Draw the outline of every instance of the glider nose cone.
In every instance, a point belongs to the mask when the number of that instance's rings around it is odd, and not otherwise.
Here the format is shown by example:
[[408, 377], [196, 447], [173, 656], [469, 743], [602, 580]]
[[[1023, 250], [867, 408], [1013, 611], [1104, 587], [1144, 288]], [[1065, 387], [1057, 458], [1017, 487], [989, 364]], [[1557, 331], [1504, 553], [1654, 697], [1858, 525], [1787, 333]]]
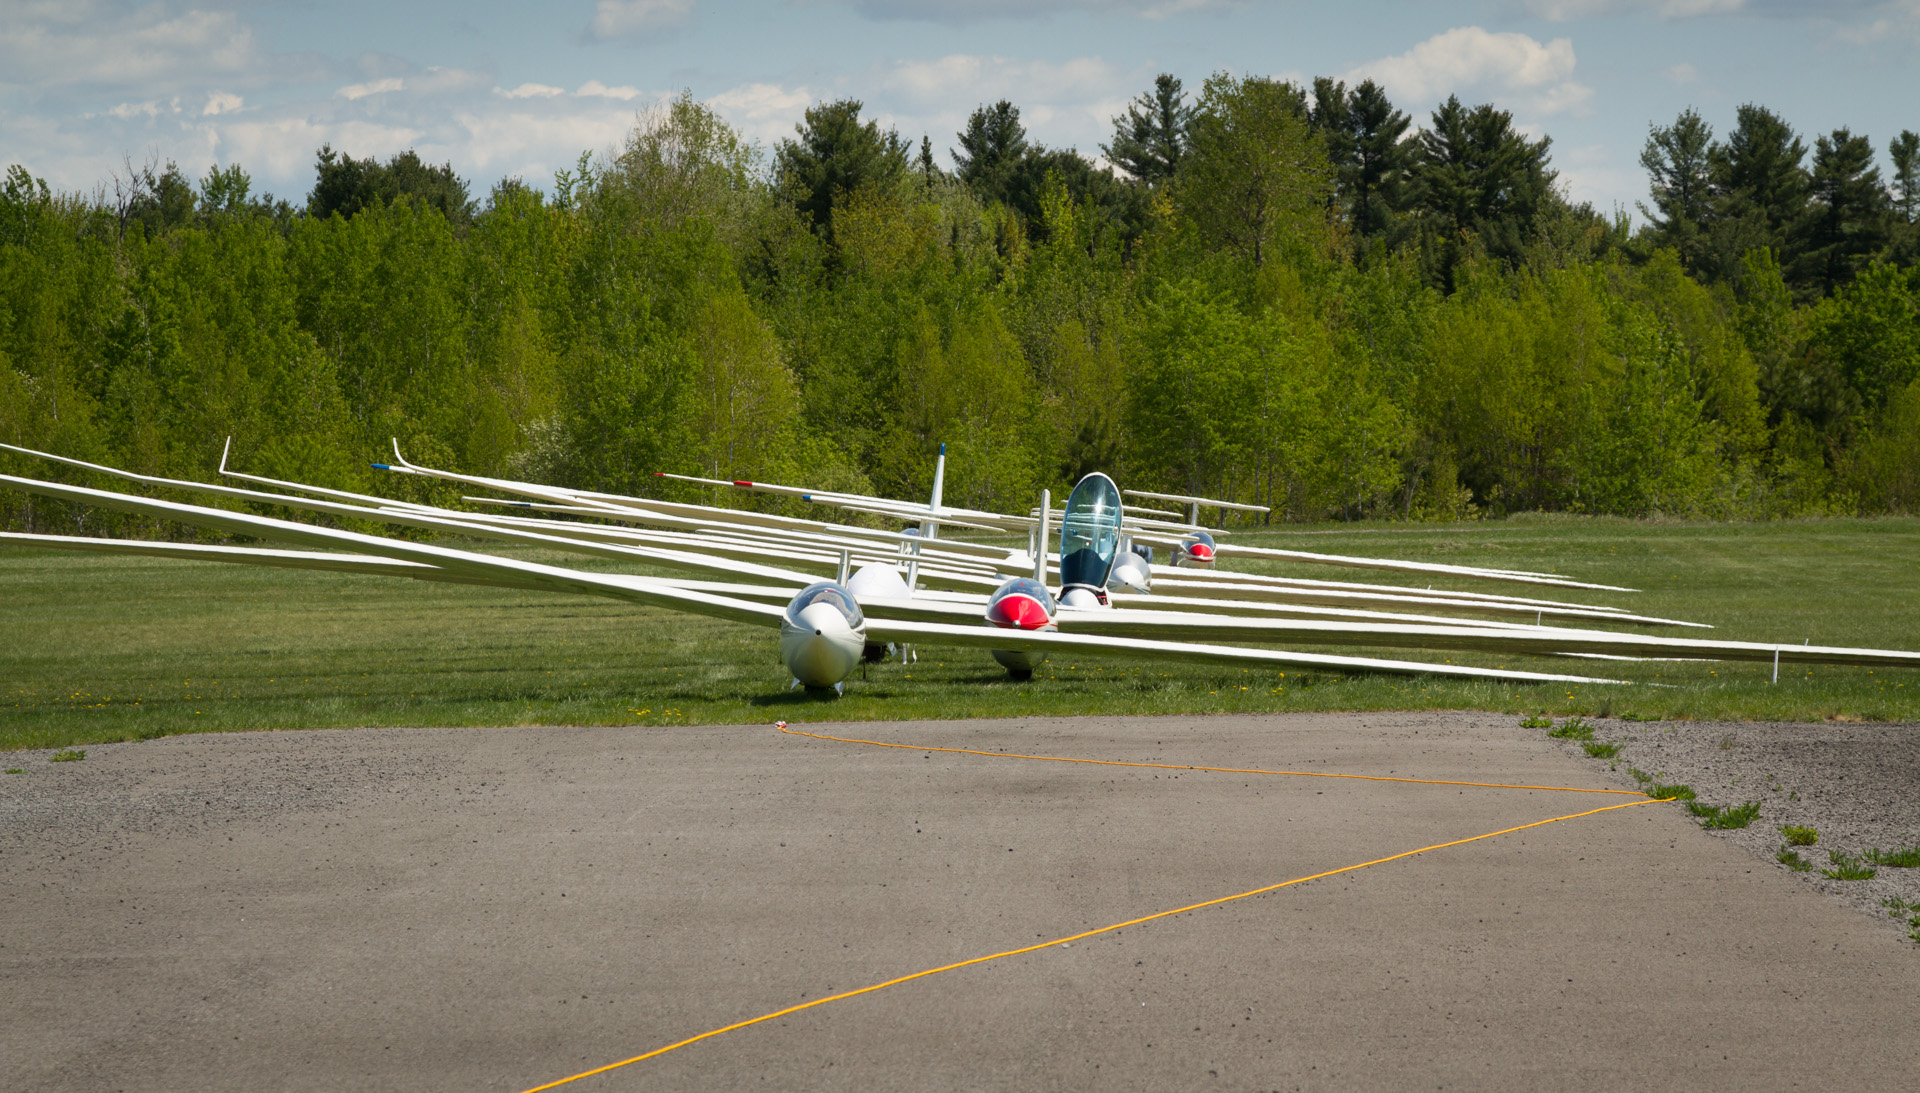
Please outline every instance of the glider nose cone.
[[1046, 607], [1032, 597], [1016, 594], [1003, 595], [990, 605], [985, 616], [991, 625], [1002, 628], [1034, 631], [1048, 628], [1053, 623]]
[[803, 685], [814, 688], [830, 687], [844, 680], [858, 663], [865, 647], [864, 627], [852, 627], [842, 612], [830, 604], [816, 603], [799, 610], [797, 619], [790, 618], [782, 624], [781, 646], [782, 658], [791, 675]]
[[1190, 543], [1184, 548], [1185, 562], [1188, 566], [1199, 568], [1210, 568], [1215, 560], [1215, 551], [1211, 545], [1202, 542]]

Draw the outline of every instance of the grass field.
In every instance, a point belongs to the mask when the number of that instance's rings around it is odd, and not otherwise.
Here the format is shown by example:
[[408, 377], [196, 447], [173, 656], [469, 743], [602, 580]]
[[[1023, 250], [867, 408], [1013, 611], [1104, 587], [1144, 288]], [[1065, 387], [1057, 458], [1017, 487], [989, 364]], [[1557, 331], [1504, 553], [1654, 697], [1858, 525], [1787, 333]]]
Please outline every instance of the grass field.
[[[344, 726], [697, 723], [1077, 714], [1168, 714], [1252, 711], [1476, 708], [1524, 713], [1631, 715], [1659, 719], [1920, 720], [1920, 671], [1785, 667], [1776, 686], [1766, 664], [1550, 660], [1510, 656], [1453, 659], [1672, 686], [1516, 686], [1397, 677], [1157, 666], [1116, 660], [1053, 661], [1027, 683], [1011, 683], [984, 653], [926, 647], [917, 665], [881, 664], [831, 702], [788, 691], [773, 632], [591, 599], [327, 574], [0, 548], [0, 749], [39, 748], [207, 731]], [[1236, 537], [1260, 545], [1540, 570], [1642, 589], [1641, 593], [1560, 595], [1523, 586], [1462, 584], [1457, 587], [1617, 604], [1640, 613], [1712, 623], [1720, 629], [1686, 636], [1920, 649], [1920, 519], [1724, 524], [1524, 516], [1464, 525], [1342, 525]], [[1248, 566], [1324, 579], [1393, 581], [1392, 575], [1319, 567]], [[1377, 655], [1438, 660], [1440, 656], [1382, 649]], [[582, 559], [521, 553], [572, 566]]]

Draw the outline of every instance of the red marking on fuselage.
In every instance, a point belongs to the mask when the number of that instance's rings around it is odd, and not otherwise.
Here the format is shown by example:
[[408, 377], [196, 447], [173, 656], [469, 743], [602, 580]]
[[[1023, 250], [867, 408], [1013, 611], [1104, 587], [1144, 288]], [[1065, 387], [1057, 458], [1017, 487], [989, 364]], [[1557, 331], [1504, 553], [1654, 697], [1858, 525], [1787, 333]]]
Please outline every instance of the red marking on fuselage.
[[1036, 631], [1048, 628], [1053, 622], [1044, 605], [1034, 598], [1023, 594], [1015, 593], [1001, 597], [989, 606], [986, 614], [987, 622], [1001, 628]]

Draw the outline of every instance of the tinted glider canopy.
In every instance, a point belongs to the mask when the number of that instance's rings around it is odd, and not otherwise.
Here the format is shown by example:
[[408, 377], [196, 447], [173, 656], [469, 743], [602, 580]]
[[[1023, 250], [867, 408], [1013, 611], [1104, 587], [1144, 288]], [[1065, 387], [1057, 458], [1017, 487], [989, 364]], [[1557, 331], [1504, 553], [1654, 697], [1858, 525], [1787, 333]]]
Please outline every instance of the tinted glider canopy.
[[1099, 593], [1103, 592], [1118, 550], [1123, 512], [1120, 491], [1106, 474], [1096, 472], [1086, 476], [1075, 487], [1068, 498], [1060, 534], [1061, 574], [1063, 590], [1079, 587]]

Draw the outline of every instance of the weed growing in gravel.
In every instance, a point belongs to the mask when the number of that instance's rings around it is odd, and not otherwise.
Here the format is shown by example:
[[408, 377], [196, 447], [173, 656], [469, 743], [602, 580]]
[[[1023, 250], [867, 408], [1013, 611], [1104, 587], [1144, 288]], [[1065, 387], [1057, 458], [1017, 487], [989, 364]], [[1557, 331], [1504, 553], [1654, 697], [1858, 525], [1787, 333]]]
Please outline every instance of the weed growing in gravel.
[[4, 773], [11, 774], [25, 774], [25, 768], [8, 768]]
[[1747, 827], [1758, 815], [1760, 810], [1759, 802], [1751, 800], [1737, 806], [1719, 806], [1703, 804], [1690, 799], [1686, 805], [1687, 812], [1702, 819], [1701, 827], [1709, 829], [1739, 829]]
[[1920, 868], [1920, 846], [1895, 851], [1882, 851], [1877, 848], [1870, 849], [1864, 853], [1865, 859], [1879, 865], [1900, 868]]
[[1584, 745], [1584, 750], [1589, 757], [1604, 759], [1610, 759], [1616, 756], [1621, 749], [1621, 745], [1616, 743], [1607, 743], [1589, 742]]
[[1881, 900], [1882, 905], [1888, 908], [1890, 916], [1897, 919], [1906, 916], [1910, 939], [1920, 944], [1920, 901], [1908, 901], [1895, 897], [1886, 897]]
[[1787, 846], [1783, 845], [1776, 854], [1776, 860], [1796, 872], [1806, 872], [1812, 870], [1812, 863], [1808, 862], [1795, 851]]
[[1732, 734], [1723, 734], [1718, 741], [1718, 748], [1721, 750], [1733, 750], [1737, 745], [1737, 738]]
[[1630, 768], [1629, 772], [1642, 786], [1647, 796], [1661, 800], [1677, 800], [1690, 801], [1695, 799], [1697, 795], [1690, 787], [1684, 784], [1663, 784], [1658, 782], [1654, 776], [1648, 775], [1636, 768]]
[[49, 762], [68, 762], [85, 760], [86, 754], [85, 749], [61, 749], [49, 757]]
[[1814, 828], [1788, 825], [1784, 825], [1778, 828], [1788, 844], [1792, 846], [1811, 846], [1816, 844], [1818, 839], [1818, 831]]
[[1519, 720], [1519, 727], [1532, 729], [1549, 728], [1554, 724], [1550, 717], [1538, 716], [1530, 716]]
[[1829, 850], [1829, 858], [1834, 868], [1822, 870], [1822, 875], [1830, 879], [1839, 880], [1870, 880], [1876, 875], [1877, 870], [1863, 863], [1859, 857], [1836, 850]]
[[1568, 720], [1559, 727], [1551, 730], [1547, 734], [1550, 738], [1583, 741], [1592, 741], [1594, 732], [1593, 726], [1581, 718], [1576, 717]]

